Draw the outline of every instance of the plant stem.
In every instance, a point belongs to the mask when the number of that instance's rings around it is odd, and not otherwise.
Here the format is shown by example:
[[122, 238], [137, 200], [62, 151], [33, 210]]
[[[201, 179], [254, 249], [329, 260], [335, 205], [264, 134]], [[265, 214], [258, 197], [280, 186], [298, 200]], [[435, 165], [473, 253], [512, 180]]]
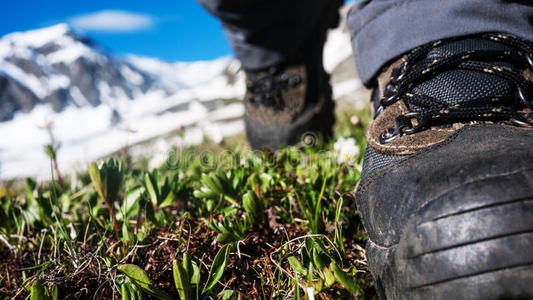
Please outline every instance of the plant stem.
[[57, 150], [56, 146], [57, 146], [55, 138], [53, 132], [52, 124], [47, 125], [47, 129], [50, 139], [51, 146], [54, 148], [54, 157], [52, 158], [53, 166], [55, 170], [57, 178], [57, 181], [59, 185], [63, 190], [64, 186], [64, 182], [60, 171], [58, 166], [57, 159]]
[[113, 208], [110, 203], [106, 198], [103, 198], [104, 202], [105, 202], [108, 209], [108, 211], [112, 219], [114, 232], [115, 232], [115, 236], [118, 240], [119, 236], [119, 229], [115, 214]]
[[57, 178], [57, 181], [59, 185], [63, 190], [64, 188], [64, 182], [60, 171], [58, 165], [57, 160], [55, 157], [52, 161], [53, 163], [53, 167], [54, 167]]

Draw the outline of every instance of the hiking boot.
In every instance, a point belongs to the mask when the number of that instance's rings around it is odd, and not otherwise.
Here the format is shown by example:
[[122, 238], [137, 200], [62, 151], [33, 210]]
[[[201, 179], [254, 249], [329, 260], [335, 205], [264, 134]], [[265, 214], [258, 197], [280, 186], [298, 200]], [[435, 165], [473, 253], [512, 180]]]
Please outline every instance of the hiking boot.
[[490, 33], [438, 41], [417, 48], [390, 65], [379, 77], [373, 95], [375, 118], [367, 134], [368, 147], [365, 154], [362, 177], [356, 190], [356, 203], [368, 235], [366, 254], [380, 297], [391, 299], [533, 299], [533, 127], [532, 98], [533, 44], [508, 34]]
[[324, 43], [326, 38], [327, 29], [337, 26], [339, 19], [338, 10], [343, 1], [331, 1], [322, 18], [309, 38], [304, 43], [299, 52], [286, 62], [258, 72], [246, 72], [245, 118], [246, 133], [250, 144], [253, 149], [261, 149], [265, 148], [274, 151], [284, 146], [295, 145], [307, 136], [329, 138], [332, 134], [332, 127], [334, 123], [334, 104], [332, 100], [332, 93], [328, 75], [324, 70], [322, 60]]

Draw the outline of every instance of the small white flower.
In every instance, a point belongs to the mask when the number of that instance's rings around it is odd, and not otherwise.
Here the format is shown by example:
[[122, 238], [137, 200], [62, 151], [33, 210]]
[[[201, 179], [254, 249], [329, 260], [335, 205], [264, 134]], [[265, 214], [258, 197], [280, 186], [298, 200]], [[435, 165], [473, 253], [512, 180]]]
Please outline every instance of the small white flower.
[[167, 162], [168, 158], [168, 153], [166, 152], [158, 152], [154, 154], [149, 161], [148, 164], [149, 169], [160, 168]]
[[333, 147], [336, 153], [337, 157], [337, 161], [339, 164], [346, 163], [352, 166], [355, 162], [355, 160], [359, 153], [359, 148], [356, 144], [355, 138], [339, 138], [335, 143]]
[[149, 170], [150, 169], [159, 168], [161, 167], [166, 163], [168, 159], [168, 155], [170, 150], [170, 146], [164, 139], [160, 138], [155, 143], [153, 148], [154, 152], [153, 156], [151, 158], [148, 163]]

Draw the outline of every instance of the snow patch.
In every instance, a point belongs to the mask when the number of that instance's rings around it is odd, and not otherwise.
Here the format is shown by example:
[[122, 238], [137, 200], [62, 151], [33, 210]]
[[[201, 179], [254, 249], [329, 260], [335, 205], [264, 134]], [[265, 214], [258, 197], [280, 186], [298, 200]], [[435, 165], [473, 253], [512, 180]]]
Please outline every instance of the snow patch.
[[352, 53], [352, 49], [349, 35], [347, 31], [343, 31], [342, 26], [340, 27], [329, 31], [328, 35], [328, 39], [324, 47], [323, 62], [324, 60], [324, 68], [329, 74], [333, 71], [336, 66], [348, 57], [351, 57]]
[[43, 46], [49, 42], [53, 40], [59, 39], [71, 31], [70, 27], [66, 24], [57, 24], [57, 25], [40, 29], [32, 30], [29, 31], [12, 33], [5, 36], [1, 38], [8, 43], [15, 43], [20, 46], [25, 46], [29, 47], [38, 48]]
[[84, 106], [89, 105], [89, 103], [85, 97], [81, 92], [78, 87], [75, 86], [70, 89], [70, 94], [75, 104], [80, 107]]
[[5, 61], [0, 61], [0, 72], [1, 72], [15, 80], [30, 90], [38, 97], [42, 99], [48, 95], [48, 90], [39, 79], [32, 74], [29, 74], [25, 72], [17, 66]]
[[342, 98], [342, 97], [356, 92], [357, 90], [362, 88], [362, 84], [360, 80], [353, 78], [355, 79], [349, 79], [336, 84], [333, 87], [333, 97], [336, 99]]
[[95, 51], [90, 49], [83, 44], [78, 42], [79, 43], [72, 43], [69, 45], [64, 46], [61, 50], [53, 52], [46, 56], [47, 60], [49, 64], [53, 64], [62, 63], [69, 64], [81, 57], [83, 57], [89, 60], [95, 61], [102, 57], [95, 52]]
[[120, 69], [122, 75], [134, 84], [136, 85], [140, 85], [144, 84], [144, 78], [138, 73], [132, 70], [127, 65], [123, 65]]

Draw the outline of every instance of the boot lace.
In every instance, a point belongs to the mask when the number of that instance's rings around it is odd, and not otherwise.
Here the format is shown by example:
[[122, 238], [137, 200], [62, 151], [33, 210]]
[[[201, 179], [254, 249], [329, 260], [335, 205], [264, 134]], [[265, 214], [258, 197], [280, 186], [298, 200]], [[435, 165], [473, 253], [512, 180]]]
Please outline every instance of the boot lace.
[[260, 105], [276, 109], [281, 111], [285, 106], [285, 102], [283, 98], [283, 92], [287, 91], [291, 88], [295, 87], [301, 84], [302, 80], [300, 76], [283, 73], [277, 70], [272, 69], [264, 72], [254, 73], [249, 73], [246, 85], [248, 93], [246, 99], [248, 102], [256, 105]]
[[[382, 133], [380, 137], [380, 143], [387, 143], [403, 135], [410, 135], [427, 129], [433, 126], [442, 126], [451, 125], [458, 122], [485, 121], [507, 121], [518, 126], [533, 127], [533, 114], [520, 111], [526, 108], [533, 109], [533, 104], [528, 96], [533, 83], [524, 77], [524, 70], [528, 69], [533, 72], [533, 44], [510, 35], [497, 33], [489, 33], [477, 37], [501, 43], [507, 46], [512, 50], [499, 51], [491, 50], [475, 50], [461, 53], [438, 59], [428, 59], [427, 55], [435, 47], [441, 45], [444, 41], [439, 41], [422, 46], [409, 53], [401, 64], [392, 71], [392, 78], [385, 88], [384, 95], [380, 100], [380, 106], [376, 112], [376, 116], [385, 108], [402, 99], [408, 107], [417, 107], [416, 111], [412, 111], [397, 117], [395, 126]], [[417, 94], [412, 91], [415, 86], [434, 77], [438, 74], [452, 69], [457, 70], [466, 70], [480, 72], [500, 77], [516, 86], [516, 94], [474, 98], [469, 99], [463, 102], [452, 104], [440, 99], [426, 95]]]

